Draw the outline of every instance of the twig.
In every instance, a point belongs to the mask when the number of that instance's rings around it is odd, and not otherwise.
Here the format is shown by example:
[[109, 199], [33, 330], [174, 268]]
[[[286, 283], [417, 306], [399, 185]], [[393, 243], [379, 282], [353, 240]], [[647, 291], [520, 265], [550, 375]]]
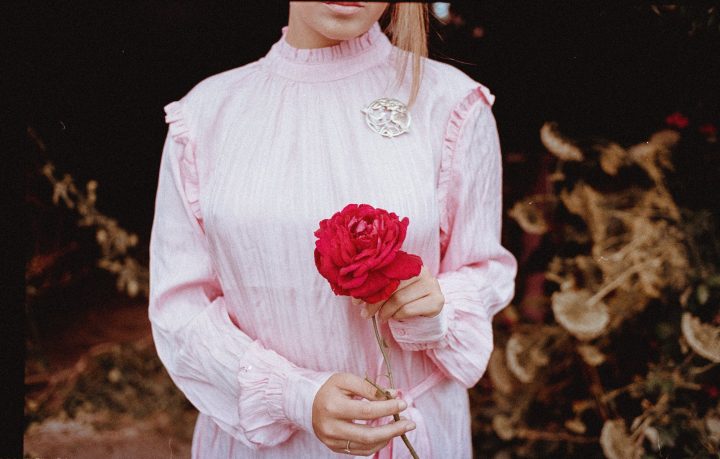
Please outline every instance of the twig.
[[718, 365], [718, 363], [716, 362], [710, 362], [712, 363], [706, 365], [702, 367], [698, 367], [692, 368], [687, 372], [691, 375], [690, 376], [694, 377], [708, 370], [709, 370]]
[[581, 361], [583, 372], [589, 379], [589, 389], [595, 400], [597, 408], [601, 417], [605, 420], [609, 419], [609, 415], [608, 413], [609, 409], [606, 405], [603, 399], [605, 392], [596, 367], [593, 366]]
[[372, 320], [375, 336], [381, 351], [385, 365], [387, 370], [387, 374], [390, 386], [390, 389], [394, 389], [394, 386], [392, 373], [389, 358], [386, 352], [384, 339], [382, 337], [379, 330], [377, 322], [377, 314], [372, 316]]
[[[387, 400], [396, 398], [385, 389], [384, 389], [371, 380], [366, 376], [365, 380], [375, 387]], [[414, 459], [420, 459], [413, 447], [409, 440], [405, 434], [401, 434], [401, 438], [409, 450], [411, 454]], [[393, 414], [394, 421], [399, 421], [400, 419], [399, 414]]]
[[607, 392], [601, 396], [601, 400], [605, 403], [613, 399], [619, 395], [625, 392], [630, 391], [634, 389], [642, 387], [645, 383], [644, 379], [643, 381], [634, 382], [627, 385]]
[[588, 305], [593, 306], [618, 287], [631, 276], [639, 272], [655, 260], [649, 260], [631, 267], [606, 284], [590, 298], [587, 302]]
[[[372, 320], [375, 336], [381, 351], [386, 369], [390, 387], [390, 389], [395, 389], [393, 379], [390, 363], [385, 347], [385, 343], [380, 333], [377, 322], [377, 312], [372, 318]], [[404, 433], [400, 436], [414, 459], [420, 459]], [[381, 388], [371, 381], [366, 376], [366, 378], [376, 389], [381, 390], [388, 400], [393, 398], [388, 391]], [[393, 417], [396, 422], [400, 420], [399, 415], [395, 414]]]

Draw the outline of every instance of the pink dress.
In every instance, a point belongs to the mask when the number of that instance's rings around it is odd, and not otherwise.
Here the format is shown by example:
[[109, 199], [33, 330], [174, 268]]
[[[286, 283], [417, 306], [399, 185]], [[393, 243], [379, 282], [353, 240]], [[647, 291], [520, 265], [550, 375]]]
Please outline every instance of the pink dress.
[[[427, 59], [418, 100], [410, 109], [412, 120], [408, 132], [387, 138], [371, 130], [361, 109], [382, 96], [408, 101], [411, 78], [410, 65], [402, 88], [395, 90], [394, 47], [376, 22], [367, 33], [329, 48], [295, 49], [285, 41], [285, 32], [262, 59], [204, 79], [180, 99], [164, 106], [169, 130], [162, 154], [151, 239], [149, 316], [157, 352], [174, 382], [199, 411], [192, 446], [193, 458], [326, 458], [338, 456], [318, 440], [312, 429], [312, 403], [319, 388], [334, 371], [370, 376], [384, 384], [382, 362], [370, 321], [362, 318], [349, 297], [335, 296], [314, 265], [315, 230], [321, 221], [351, 203], [367, 203], [411, 220], [402, 250], [419, 255], [440, 284], [446, 303], [440, 316], [388, 322], [381, 327], [390, 347], [395, 384], [410, 406], [403, 414], [418, 424], [408, 435], [422, 458], [470, 458], [472, 453], [468, 390], [483, 376], [493, 347], [492, 317], [513, 298], [516, 260], [501, 244], [501, 160], [498, 134], [491, 108], [494, 98], [488, 89], [454, 67]], [[378, 453], [379, 457], [409, 457], [399, 437]]]

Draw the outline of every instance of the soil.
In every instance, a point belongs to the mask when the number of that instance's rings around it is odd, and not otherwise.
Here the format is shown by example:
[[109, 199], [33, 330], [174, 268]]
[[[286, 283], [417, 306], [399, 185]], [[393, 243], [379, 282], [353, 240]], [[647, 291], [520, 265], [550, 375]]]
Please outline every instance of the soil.
[[150, 331], [146, 304], [126, 301], [108, 306], [82, 311], [64, 326], [41, 331], [40, 352], [29, 352], [26, 367], [26, 427], [24, 439], [25, 458], [71, 458], [75, 459], [106, 458], [189, 458], [192, 434], [197, 412], [173, 384], [156, 355]]

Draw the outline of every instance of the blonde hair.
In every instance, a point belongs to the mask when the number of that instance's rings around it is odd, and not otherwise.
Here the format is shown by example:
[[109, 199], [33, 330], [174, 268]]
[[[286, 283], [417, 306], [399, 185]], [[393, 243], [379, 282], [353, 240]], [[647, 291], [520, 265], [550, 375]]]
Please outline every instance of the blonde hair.
[[412, 106], [416, 99], [418, 94], [422, 77], [423, 65], [422, 58], [428, 56], [428, 38], [429, 20], [428, 5], [424, 2], [398, 2], [389, 4], [380, 20], [381, 24], [387, 23], [383, 30], [390, 35], [391, 41], [398, 48], [405, 51], [403, 58], [397, 60], [397, 81], [400, 86], [404, 78], [411, 55], [413, 60], [412, 71], [412, 81], [410, 97], [408, 103], [408, 107]]

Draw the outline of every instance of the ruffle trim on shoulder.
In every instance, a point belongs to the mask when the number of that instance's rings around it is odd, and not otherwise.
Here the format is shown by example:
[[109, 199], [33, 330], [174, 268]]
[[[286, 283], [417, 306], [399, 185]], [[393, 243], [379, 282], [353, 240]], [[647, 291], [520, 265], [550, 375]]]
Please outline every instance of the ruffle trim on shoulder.
[[438, 182], [438, 198], [440, 209], [440, 228], [441, 232], [440, 239], [441, 255], [445, 251], [452, 222], [449, 212], [451, 205], [451, 186], [453, 182], [454, 174], [453, 166], [456, 149], [469, 113], [480, 99], [491, 108], [496, 98], [484, 85], [478, 84], [452, 110], [446, 129], [443, 141], [441, 157], [441, 163]]
[[172, 138], [184, 146], [179, 163], [186, 199], [193, 213], [202, 226], [202, 215], [199, 202], [200, 186], [196, 160], [196, 145], [192, 135], [189, 119], [182, 101], [174, 101], [164, 106], [165, 116], [165, 120], [169, 127], [169, 133]]
[[165, 116], [165, 120], [169, 127], [169, 133], [175, 140], [183, 144], [187, 144], [190, 140], [190, 128], [184, 112], [184, 106], [182, 101], [174, 101], [164, 106]]

